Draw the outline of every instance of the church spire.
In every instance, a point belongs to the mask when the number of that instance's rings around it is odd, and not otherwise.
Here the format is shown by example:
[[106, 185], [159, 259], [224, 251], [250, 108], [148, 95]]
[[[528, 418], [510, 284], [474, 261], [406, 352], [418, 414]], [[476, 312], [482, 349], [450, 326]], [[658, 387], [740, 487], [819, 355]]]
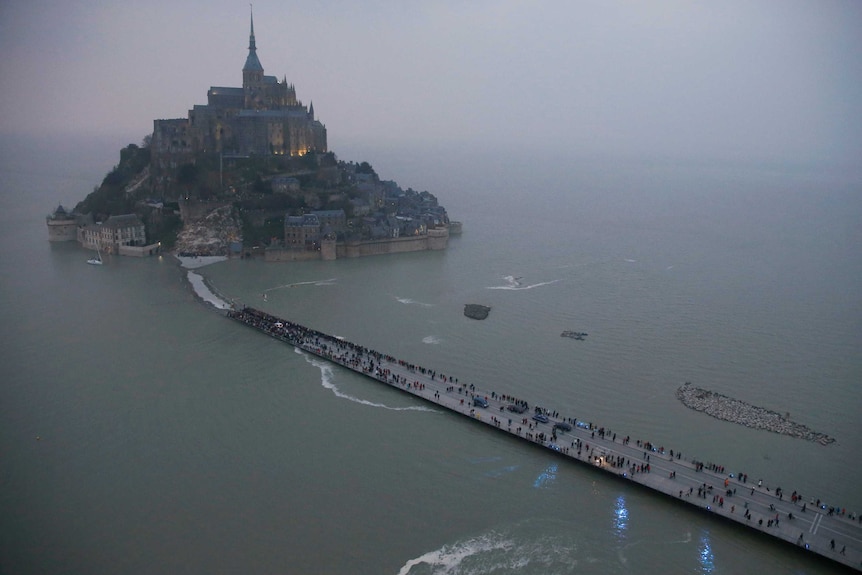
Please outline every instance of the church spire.
[[263, 68], [256, 54], [256, 47], [253, 24], [253, 12], [250, 4], [250, 27], [249, 48], [248, 46], [249, 53], [244, 67], [242, 72], [260, 72], [262, 75]]
[[249, 50], [256, 51], [255, 38], [254, 34], [253, 21], [253, 8], [250, 3], [250, 39]]

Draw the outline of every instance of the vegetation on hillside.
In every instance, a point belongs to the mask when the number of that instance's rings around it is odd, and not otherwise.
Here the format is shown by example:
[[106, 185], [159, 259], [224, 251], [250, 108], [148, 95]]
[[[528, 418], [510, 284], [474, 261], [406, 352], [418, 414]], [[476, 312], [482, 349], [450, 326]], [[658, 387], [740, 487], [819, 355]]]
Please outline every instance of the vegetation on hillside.
[[[370, 232], [368, 186], [376, 186], [378, 194], [374, 211], [384, 227], [393, 223], [384, 221], [405, 207], [405, 202], [417, 205], [436, 205], [436, 198], [426, 192], [417, 196], [413, 190], [402, 191], [392, 182], [381, 183], [373, 167], [368, 162], [352, 163], [340, 162], [332, 152], [308, 154], [294, 157], [282, 156], [223, 158], [216, 154], [200, 154], [159, 179], [166, 185], [158, 194], [154, 193], [150, 172], [150, 141], [146, 137], [141, 146], [131, 144], [121, 150], [119, 162], [75, 209], [78, 214], [89, 215], [98, 223], [113, 215], [137, 213], [145, 224], [148, 242], [161, 242], [164, 248], [171, 250], [183, 225], [179, 213], [179, 201], [202, 201], [233, 205], [241, 222], [243, 239], [246, 246], [265, 245], [284, 238], [284, 219], [286, 215], [298, 215], [314, 210], [344, 210], [349, 228], [345, 233], [359, 236]], [[388, 199], [380, 204], [384, 186], [391, 193], [401, 193], [405, 200]], [[363, 206], [365, 219], [354, 213], [357, 203]]]
[[150, 165], [150, 152], [148, 148], [142, 148], [134, 144], [130, 144], [120, 152], [120, 162], [104, 178], [100, 186], [96, 187], [88, 196], [75, 207], [75, 212], [82, 214], [92, 214], [96, 221], [100, 221], [112, 215], [128, 214], [134, 211], [135, 199], [124, 192], [126, 187], [133, 183], [134, 179]]

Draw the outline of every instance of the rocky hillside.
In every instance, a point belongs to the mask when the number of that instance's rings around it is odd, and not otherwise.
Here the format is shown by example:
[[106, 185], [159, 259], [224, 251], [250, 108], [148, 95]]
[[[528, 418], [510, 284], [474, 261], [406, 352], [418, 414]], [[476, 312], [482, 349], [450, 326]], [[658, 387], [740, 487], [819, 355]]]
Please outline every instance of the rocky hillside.
[[186, 224], [178, 236], [175, 248], [176, 253], [183, 255], [218, 256], [228, 255], [229, 247], [231, 242], [242, 242], [242, 236], [240, 220], [234, 206], [224, 206], [213, 211], [203, 219]]

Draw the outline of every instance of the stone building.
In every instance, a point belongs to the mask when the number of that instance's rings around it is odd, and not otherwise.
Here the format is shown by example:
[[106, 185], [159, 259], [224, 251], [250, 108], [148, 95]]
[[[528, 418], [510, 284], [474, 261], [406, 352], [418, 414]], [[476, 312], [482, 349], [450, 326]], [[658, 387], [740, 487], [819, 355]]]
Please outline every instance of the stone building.
[[321, 232], [321, 223], [317, 216], [313, 214], [305, 214], [300, 216], [286, 216], [284, 225], [285, 235], [284, 244], [286, 248], [305, 250], [313, 250], [318, 248]]
[[271, 188], [274, 193], [286, 193], [298, 191], [300, 190], [300, 183], [297, 178], [289, 176], [277, 176], [271, 179]]
[[79, 226], [77, 230], [78, 242], [84, 247], [90, 249], [98, 249], [102, 252], [109, 254], [119, 254], [122, 247], [128, 246], [137, 247], [142, 247], [146, 246], [145, 226], [136, 213], [127, 215], [110, 216], [104, 223], [90, 223]]
[[321, 232], [325, 234], [332, 235], [345, 230], [346, 226], [346, 213], [342, 208], [335, 210], [316, 210], [311, 213], [317, 217], [321, 226]]
[[257, 55], [252, 16], [248, 53], [242, 72], [243, 82], [242, 87], [211, 87], [207, 94], [207, 104], [194, 106], [188, 113], [188, 118], [154, 120], [154, 130], [151, 143], [153, 182], [156, 189], [164, 190], [169, 183], [167, 179], [169, 171], [193, 160], [196, 153], [209, 153], [239, 156], [264, 155], [303, 155], [310, 151], [327, 152], [327, 135], [325, 126], [315, 118], [313, 103], [307, 107], [297, 98], [294, 85], [287, 82], [286, 77], [279, 81], [277, 77], [266, 75]]
[[74, 215], [67, 212], [62, 205], [58, 205], [54, 212], [46, 218], [46, 223], [48, 228], [49, 240], [53, 242], [66, 241], [74, 241], [77, 236], [78, 221]]

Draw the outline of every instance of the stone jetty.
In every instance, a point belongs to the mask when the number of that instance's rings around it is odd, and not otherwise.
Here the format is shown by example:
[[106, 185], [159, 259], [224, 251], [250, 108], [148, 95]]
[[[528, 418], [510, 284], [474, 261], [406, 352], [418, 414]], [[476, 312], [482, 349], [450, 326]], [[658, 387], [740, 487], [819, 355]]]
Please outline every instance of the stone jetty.
[[824, 445], [834, 442], [834, 438], [824, 433], [817, 432], [806, 426], [792, 421], [786, 416], [774, 411], [760, 407], [708, 390], [693, 385], [688, 381], [676, 390], [676, 396], [686, 407], [706, 414], [718, 419], [731, 422], [753, 428], [791, 436], [810, 441], [816, 441]]
[[757, 536], [766, 536], [788, 544], [790, 552], [818, 556], [862, 572], [862, 516], [808, 494], [788, 490], [758, 478], [749, 479], [747, 473], [699, 458], [685, 457], [679, 452], [643, 439], [637, 439], [587, 420], [543, 407], [530, 405], [526, 400], [461, 381], [449, 374], [444, 374], [303, 326], [250, 307], [228, 310], [228, 317], [299, 349], [435, 405], [509, 437], [546, 449], [555, 456], [664, 496], [719, 519], [736, 524]]

